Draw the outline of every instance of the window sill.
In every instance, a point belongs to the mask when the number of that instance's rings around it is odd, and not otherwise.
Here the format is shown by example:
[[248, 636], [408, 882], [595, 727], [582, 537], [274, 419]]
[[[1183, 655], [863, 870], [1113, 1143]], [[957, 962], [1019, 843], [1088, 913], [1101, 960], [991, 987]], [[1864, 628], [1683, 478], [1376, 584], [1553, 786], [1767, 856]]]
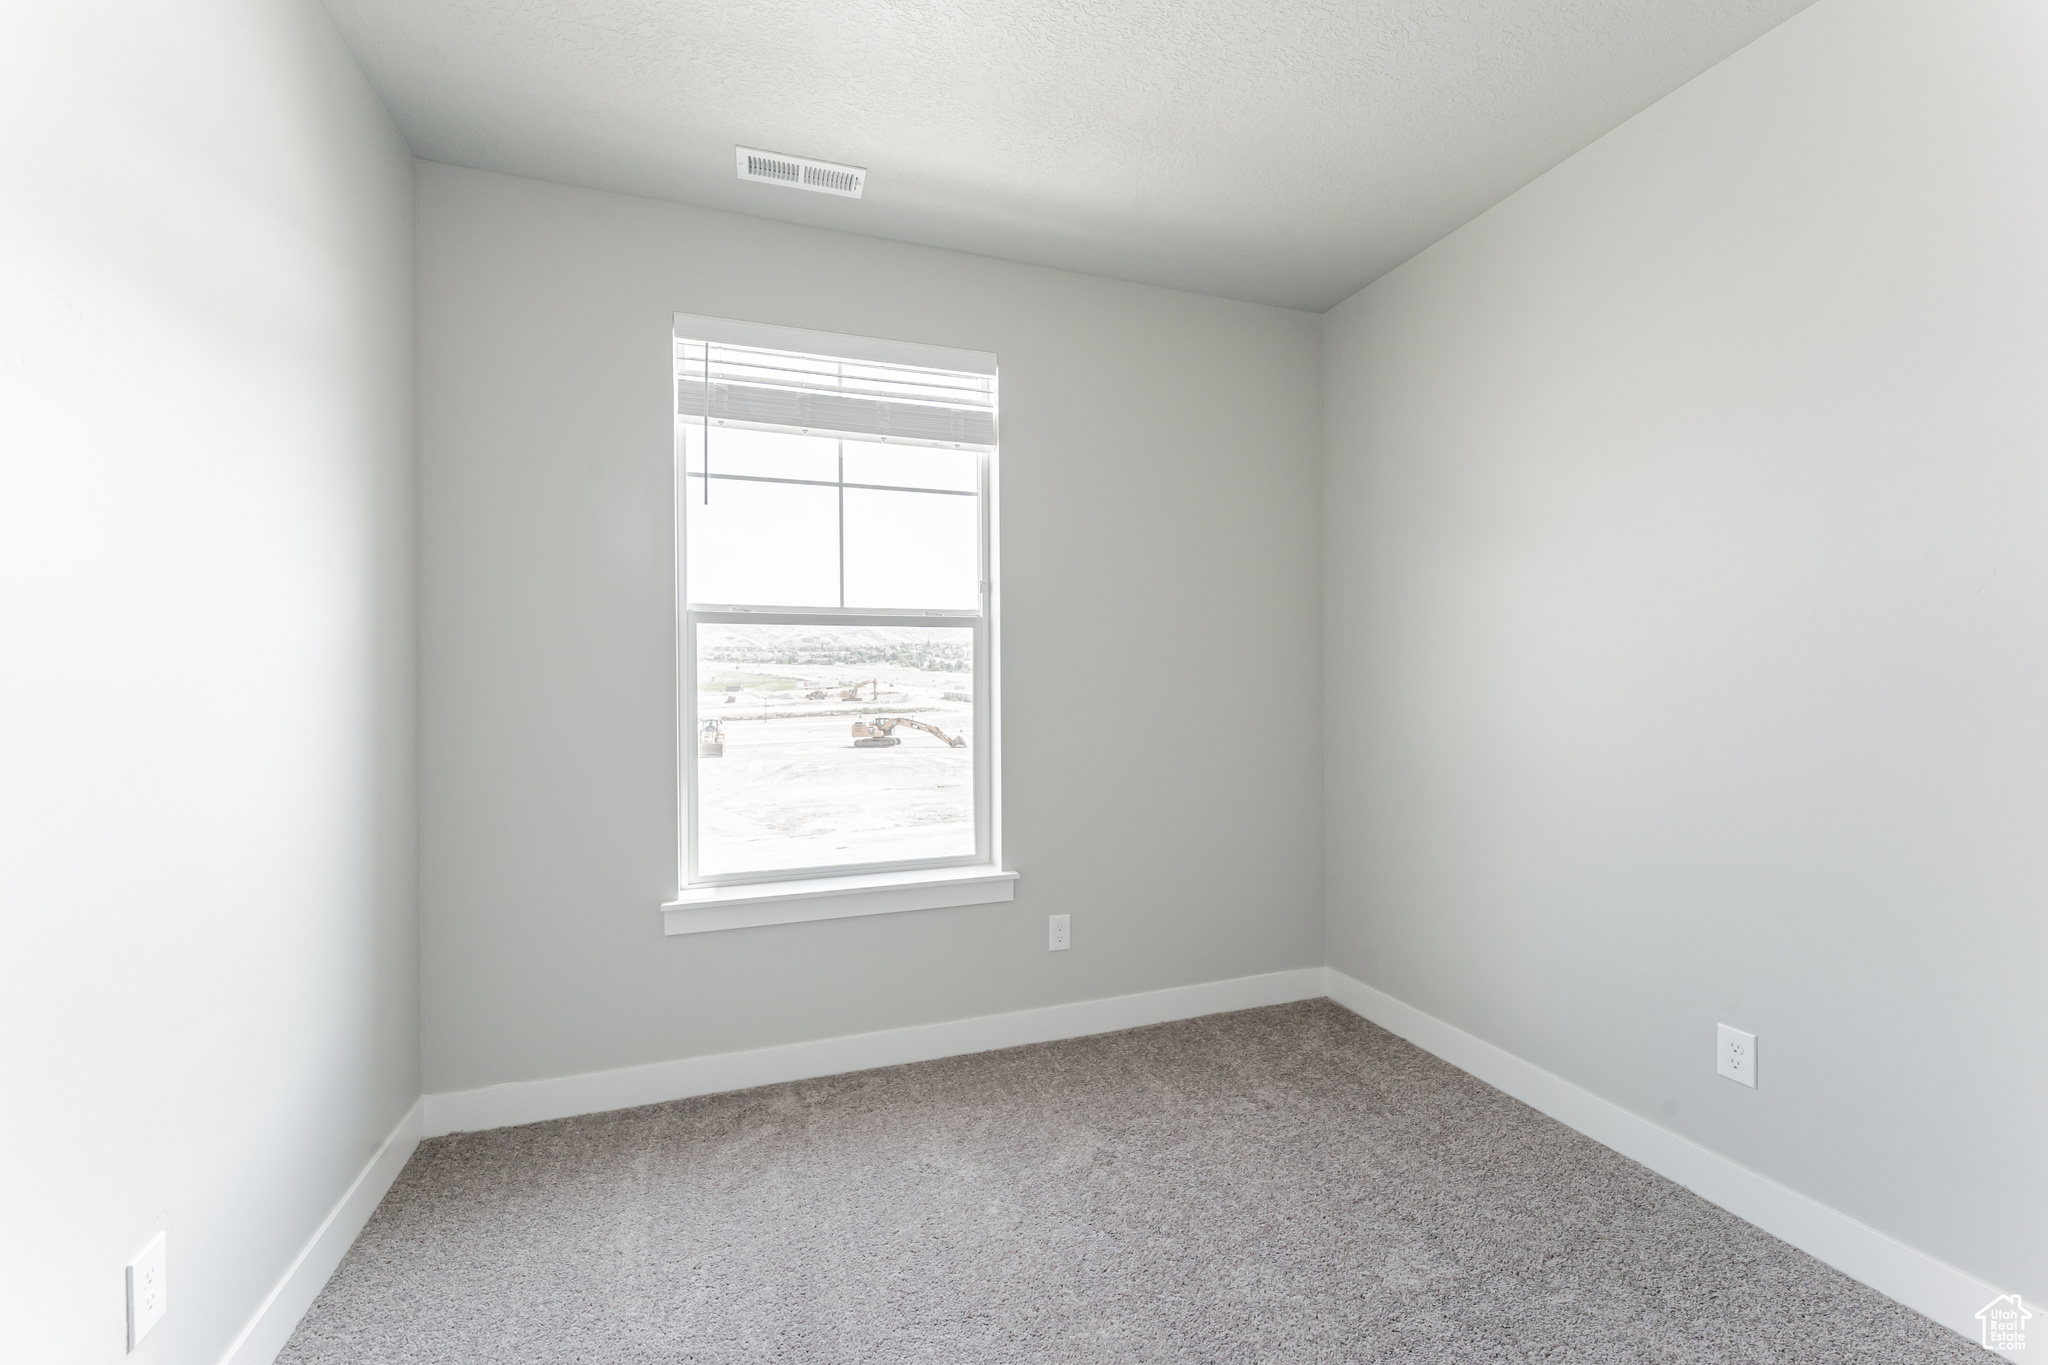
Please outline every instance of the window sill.
[[1018, 874], [985, 864], [795, 880], [688, 888], [662, 907], [666, 936], [924, 909], [946, 908], [1010, 901]]

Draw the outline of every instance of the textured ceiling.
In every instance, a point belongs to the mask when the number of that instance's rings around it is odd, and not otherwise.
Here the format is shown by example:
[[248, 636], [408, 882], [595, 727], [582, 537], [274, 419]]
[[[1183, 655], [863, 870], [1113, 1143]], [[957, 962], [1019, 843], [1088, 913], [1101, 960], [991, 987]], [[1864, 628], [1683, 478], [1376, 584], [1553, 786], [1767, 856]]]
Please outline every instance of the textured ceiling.
[[[1811, 2], [1807, 0], [830, 0], [328, 0], [329, 7], [418, 154], [431, 159], [1317, 311], [1329, 307]], [[734, 144], [869, 167], [867, 195], [860, 202], [735, 180]]]

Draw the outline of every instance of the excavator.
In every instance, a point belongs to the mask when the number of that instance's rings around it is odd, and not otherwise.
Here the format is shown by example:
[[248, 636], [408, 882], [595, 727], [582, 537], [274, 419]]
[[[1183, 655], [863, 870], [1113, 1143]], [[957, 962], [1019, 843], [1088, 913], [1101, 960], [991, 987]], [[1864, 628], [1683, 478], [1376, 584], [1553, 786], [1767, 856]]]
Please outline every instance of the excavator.
[[871, 689], [871, 700], [879, 701], [879, 684], [877, 679], [866, 683], [857, 683], [852, 687], [841, 691], [839, 699], [843, 701], [859, 701], [859, 692], [864, 688]]
[[964, 747], [966, 738], [949, 736], [936, 727], [907, 717], [879, 717], [869, 721], [857, 721], [852, 724], [853, 748], [882, 748], [900, 744], [902, 739], [892, 733], [897, 726], [907, 726], [929, 733], [952, 747]]
[[701, 723], [699, 739], [699, 757], [722, 757], [724, 748], [723, 721], [712, 719]]

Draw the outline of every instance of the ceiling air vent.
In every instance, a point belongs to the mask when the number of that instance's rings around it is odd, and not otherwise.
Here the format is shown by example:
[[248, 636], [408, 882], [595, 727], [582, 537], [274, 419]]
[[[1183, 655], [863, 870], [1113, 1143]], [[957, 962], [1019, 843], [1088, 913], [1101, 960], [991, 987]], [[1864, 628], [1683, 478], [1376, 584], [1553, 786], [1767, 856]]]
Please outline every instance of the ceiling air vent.
[[866, 173], [865, 168], [842, 165], [736, 146], [737, 171], [740, 179], [856, 198], [862, 197]]

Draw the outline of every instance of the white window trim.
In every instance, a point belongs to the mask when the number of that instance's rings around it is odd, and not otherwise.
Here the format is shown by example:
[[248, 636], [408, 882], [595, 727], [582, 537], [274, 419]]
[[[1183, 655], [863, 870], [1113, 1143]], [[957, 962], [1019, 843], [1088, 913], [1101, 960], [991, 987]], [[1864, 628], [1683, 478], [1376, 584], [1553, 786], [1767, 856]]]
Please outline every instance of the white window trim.
[[867, 874], [693, 887], [680, 892], [677, 900], [663, 905], [664, 931], [668, 936], [738, 928], [1011, 901], [1018, 873], [981, 864]]
[[[690, 607], [685, 589], [687, 480], [679, 426], [675, 456], [675, 599], [677, 662], [677, 899], [661, 905], [666, 936], [866, 915], [1008, 902], [1019, 874], [1002, 867], [1000, 696], [998, 451], [987, 453], [982, 491], [984, 604], [976, 686], [977, 710], [986, 709], [976, 760], [986, 768], [979, 782], [986, 833], [976, 841], [987, 849], [986, 860], [954, 861], [942, 866], [897, 866], [870, 872], [839, 868], [811, 874], [766, 874], [745, 880], [688, 881], [689, 844], [693, 822], [694, 676]], [[766, 347], [876, 361], [996, 374], [996, 357], [986, 353], [677, 313], [673, 336], [716, 343]], [[947, 613], [920, 613], [920, 624], [939, 624]], [[770, 607], [743, 613], [757, 619], [780, 614]]]

